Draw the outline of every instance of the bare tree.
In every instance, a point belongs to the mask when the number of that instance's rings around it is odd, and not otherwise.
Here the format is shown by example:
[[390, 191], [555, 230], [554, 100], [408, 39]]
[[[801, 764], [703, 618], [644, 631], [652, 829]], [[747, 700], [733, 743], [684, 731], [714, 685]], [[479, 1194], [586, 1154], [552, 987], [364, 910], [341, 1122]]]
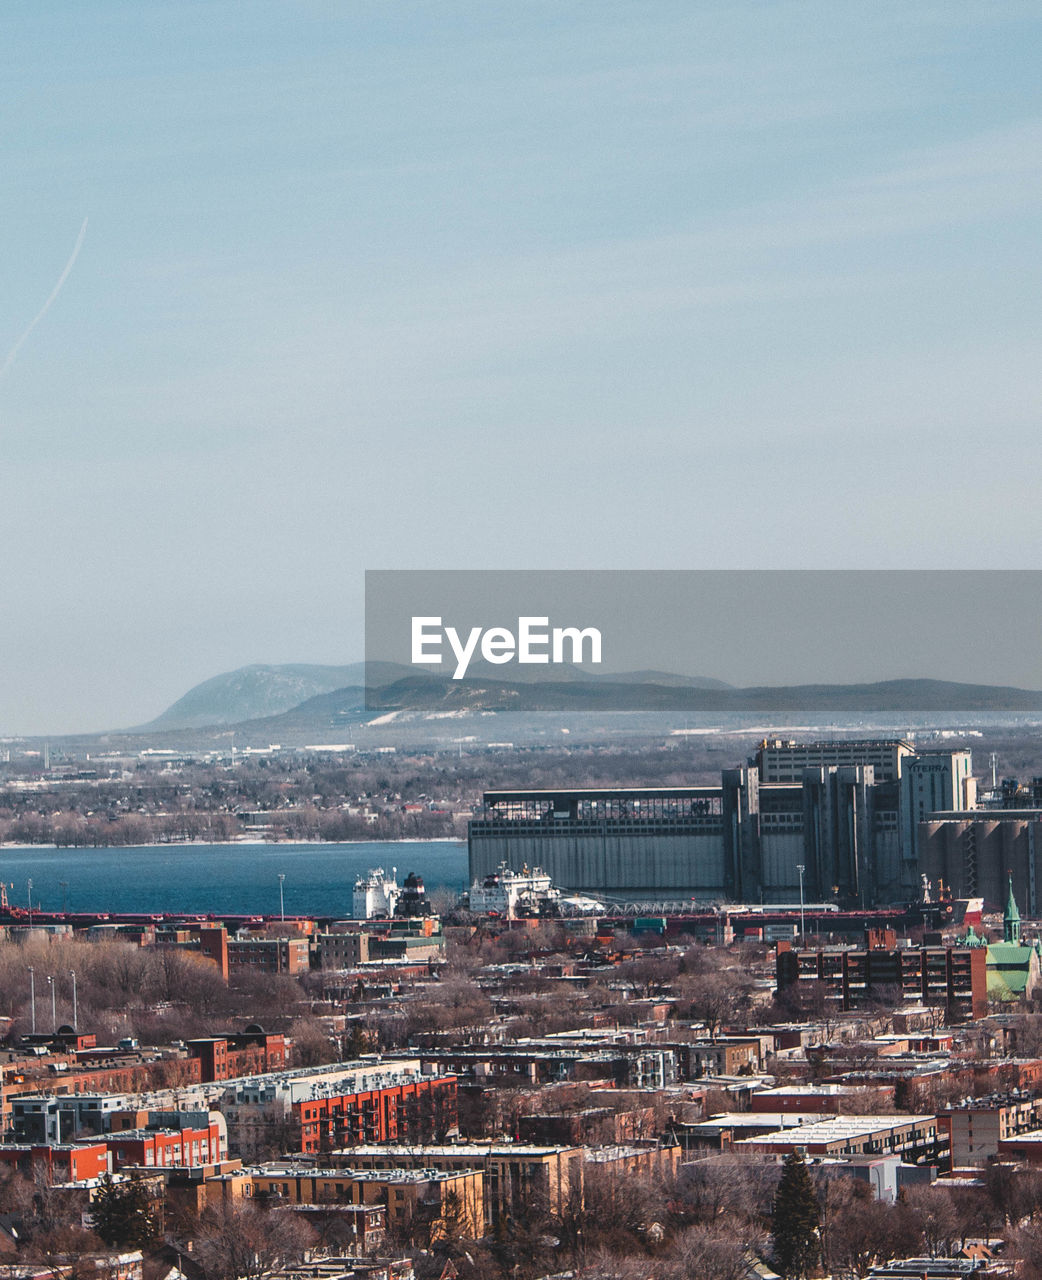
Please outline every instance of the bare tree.
[[1017, 1261], [1017, 1275], [1020, 1280], [1042, 1280], [1042, 1222], [1032, 1221], [1012, 1232], [1012, 1254]]
[[250, 1204], [227, 1204], [207, 1209], [200, 1217], [196, 1238], [196, 1256], [212, 1280], [253, 1280], [276, 1268], [301, 1261], [313, 1236], [308, 1226], [292, 1213]]
[[76, 1197], [55, 1186], [41, 1172], [28, 1178], [16, 1173], [5, 1174], [0, 1183], [0, 1211], [16, 1215], [20, 1225], [20, 1251], [25, 1258], [49, 1263], [106, 1247], [101, 1239], [81, 1225], [81, 1205]]
[[689, 1016], [700, 1019], [706, 1026], [710, 1039], [714, 1040], [721, 1025], [735, 1017], [741, 1005], [743, 994], [743, 984], [731, 976], [718, 972], [702, 974], [680, 974], [676, 980], [675, 985], [677, 997]]
[[665, 1272], [670, 1279], [681, 1280], [742, 1280], [749, 1272], [749, 1250], [758, 1246], [764, 1248], [767, 1238], [761, 1234], [759, 1238], [749, 1223], [737, 1220], [725, 1221], [710, 1225], [697, 1225], [686, 1230], [675, 1242]]
[[764, 1221], [770, 1211], [780, 1174], [779, 1166], [727, 1152], [683, 1165], [680, 1175], [668, 1185], [668, 1197], [676, 1220], [680, 1225], [717, 1223], [728, 1215], [743, 1218], [749, 1222]]
[[904, 1203], [894, 1206], [876, 1201], [870, 1184], [853, 1178], [824, 1178], [819, 1194], [822, 1211], [822, 1238], [824, 1261], [837, 1280], [859, 1280], [874, 1266], [900, 1254], [906, 1255], [921, 1247], [921, 1235], [915, 1215]]
[[582, 1280], [666, 1280], [666, 1263], [650, 1258], [616, 1253], [606, 1249], [599, 1249], [591, 1257], [581, 1271]]
[[903, 1202], [913, 1214], [922, 1233], [926, 1247], [932, 1257], [949, 1256], [960, 1236], [960, 1225], [951, 1196], [946, 1189], [926, 1186], [912, 1186], [902, 1193]]

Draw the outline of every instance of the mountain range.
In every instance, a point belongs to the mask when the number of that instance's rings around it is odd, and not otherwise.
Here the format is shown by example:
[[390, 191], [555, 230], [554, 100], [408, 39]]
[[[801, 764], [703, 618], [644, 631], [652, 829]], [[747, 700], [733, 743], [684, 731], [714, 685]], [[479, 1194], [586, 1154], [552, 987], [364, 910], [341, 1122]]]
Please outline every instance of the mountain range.
[[958, 711], [1023, 715], [1042, 712], [1042, 691], [924, 679], [903, 679], [872, 683], [736, 687], [711, 678], [650, 671], [603, 675], [570, 668], [556, 673], [556, 679], [503, 679], [497, 667], [474, 667], [466, 679], [458, 681], [391, 663], [358, 663], [341, 666], [254, 664], [198, 684], [152, 721], [128, 733], [238, 727], [275, 738], [328, 733], [355, 726], [453, 719], [498, 713], [548, 713], [629, 711], [783, 715], [846, 713]]

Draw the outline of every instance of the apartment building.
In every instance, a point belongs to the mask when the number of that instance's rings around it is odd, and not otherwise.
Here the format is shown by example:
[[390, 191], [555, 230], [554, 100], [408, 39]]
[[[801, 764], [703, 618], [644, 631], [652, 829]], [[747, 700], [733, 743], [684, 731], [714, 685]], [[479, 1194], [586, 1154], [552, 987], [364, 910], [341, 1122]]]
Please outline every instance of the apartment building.
[[552, 1213], [562, 1212], [573, 1193], [581, 1195], [583, 1182], [583, 1151], [581, 1147], [539, 1146], [516, 1143], [470, 1142], [452, 1144], [409, 1146], [397, 1144], [360, 1146], [332, 1153], [329, 1161], [336, 1167], [385, 1170], [404, 1169], [479, 1170], [483, 1173], [486, 1202], [486, 1218], [490, 1221], [540, 1205]]
[[889, 932], [884, 939], [871, 938], [868, 947], [834, 947], [795, 949], [789, 941], [778, 942], [776, 954], [776, 980], [779, 991], [803, 983], [820, 983], [837, 1010], [846, 1011], [881, 993], [898, 993], [906, 1001], [942, 1007], [954, 1018], [976, 1018], [986, 1016], [988, 1009], [987, 950], [963, 946], [897, 947], [895, 938]]
[[952, 1167], [982, 1167], [998, 1156], [1003, 1144], [1042, 1127], [1042, 1098], [1024, 1097], [1015, 1093], [972, 1099], [963, 1105], [948, 1108], [938, 1113], [938, 1125], [947, 1136], [950, 1146]]
[[73, 1144], [8, 1144], [0, 1146], [0, 1167], [8, 1168], [34, 1181], [39, 1178], [48, 1185], [87, 1182], [104, 1176], [110, 1169], [109, 1151], [104, 1142], [82, 1142]]
[[218, 1104], [227, 1121], [231, 1151], [248, 1159], [268, 1149], [276, 1136], [284, 1149], [315, 1153], [357, 1143], [437, 1140], [457, 1134], [456, 1076], [423, 1070], [417, 1058], [396, 1061], [356, 1063], [314, 1071], [282, 1072], [230, 1082]]
[[450, 1171], [431, 1168], [393, 1169], [314, 1168], [278, 1162], [249, 1170], [252, 1195], [275, 1195], [293, 1205], [383, 1205], [389, 1225], [422, 1230], [433, 1242], [450, 1232], [477, 1239], [485, 1230], [483, 1173], [479, 1170], [466, 1169]]
[[742, 1138], [734, 1143], [734, 1151], [783, 1156], [799, 1149], [809, 1156], [868, 1156], [898, 1154], [907, 1163], [947, 1163], [949, 1150], [948, 1134], [935, 1115], [901, 1115], [835, 1116], [753, 1137]]
[[241, 1033], [231, 1033], [221, 1036], [199, 1038], [188, 1041], [186, 1047], [189, 1057], [199, 1061], [199, 1080], [203, 1083], [277, 1071], [285, 1067], [288, 1060], [288, 1049], [284, 1035], [267, 1033], [257, 1024], [251, 1024]]
[[227, 944], [229, 975], [233, 979], [235, 974], [244, 970], [253, 970], [265, 973], [295, 975], [306, 973], [310, 967], [310, 945], [308, 937], [270, 937], [250, 936], [243, 938], [229, 939]]

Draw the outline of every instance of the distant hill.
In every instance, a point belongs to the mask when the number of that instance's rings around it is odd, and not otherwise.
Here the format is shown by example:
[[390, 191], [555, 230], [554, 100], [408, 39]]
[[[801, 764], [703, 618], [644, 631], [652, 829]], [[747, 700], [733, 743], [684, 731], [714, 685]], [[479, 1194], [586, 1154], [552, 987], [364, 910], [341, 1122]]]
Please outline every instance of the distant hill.
[[1006, 714], [1042, 714], [1042, 692], [928, 680], [898, 680], [872, 684], [704, 688], [665, 684], [585, 682], [516, 683], [475, 679], [456, 681], [441, 676], [413, 675], [368, 691], [357, 685], [320, 694], [283, 713], [238, 726], [244, 733], [265, 736], [271, 741], [291, 740], [302, 735], [341, 734], [358, 726], [394, 725], [399, 727], [501, 713], [670, 712], [706, 712], [723, 716], [743, 713], [785, 718], [848, 713], [968, 712]]
[[1017, 715], [1042, 713], [1042, 691], [924, 679], [905, 679], [863, 684], [735, 687], [720, 681], [651, 671], [610, 676], [580, 672], [573, 679], [503, 681], [483, 671], [459, 681], [390, 663], [369, 665], [369, 699], [362, 684], [368, 668], [361, 663], [338, 667], [310, 665], [252, 666], [211, 679], [193, 689], [150, 724], [130, 732], [234, 729], [278, 740], [337, 733], [366, 725], [412, 724], [502, 713], [570, 713], [631, 711], [761, 715], [772, 718], [850, 713], [973, 712]]
[[[357, 663], [343, 666], [304, 664], [275, 665], [255, 664], [216, 676], [194, 687], [159, 716], [139, 729], [144, 730], [176, 730], [228, 725], [274, 716], [287, 711], [318, 695], [361, 683], [365, 677], [365, 664]], [[398, 679], [409, 670], [385, 664], [373, 664], [375, 669], [370, 678]]]
[[1042, 712], [1042, 692], [1014, 688], [922, 679], [907, 679], [851, 685], [828, 684], [795, 686], [707, 687], [658, 683], [653, 674], [650, 679], [562, 683], [522, 684], [469, 679], [454, 681], [442, 678], [412, 676], [371, 691], [369, 707], [404, 712], [435, 712], [657, 710], [714, 712], [791, 713], [909, 711]]
[[[344, 691], [340, 702], [350, 704], [357, 700], [366, 679], [374, 688], [409, 678], [445, 680], [396, 663], [373, 662], [333, 666], [309, 664], [256, 664], [218, 675], [192, 688], [159, 716], [129, 732], [192, 729], [235, 725], [275, 717], [291, 711], [323, 695]], [[701, 688], [730, 688], [726, 683], [710, 679], [655, 672], [628, 673], [624, 675], [591, 674], [572, 667], [554, 668], [551, 680], [540, 679], [540, 668], [522, 668], [517, 683], [585, 685], [589, 683], [644, 683]], [[502, 683], [500, 669], [480, 661], [471, 664], [472, 678]]]
[[582, 672], [579, 678], [585, 677], [600, 683], [650, 685], [662, 687], [683, 687], [708, 690], [733, 690], [734, 686], [724, 681], [709, 677], [699, 676], [688, 676], [654, 670], [645, 670], [636, 672], [614, 673], [598, 673], [594, 675]]
[[[467, 680], [474, 681], [531, 685], [547, 685], [632, 684], [703, 689], [729, 689], [734, 687], [723, 681], [709, 677], [688, 675], [652, 670], [607, 673], [573, 665], [517, 665], [509, 668], [509, 680], [504, 680], [504, 667], [475, 658], [467, 666]], [[398, 667], [398, 678], [414, 677], [444, 679], [449, 678], [442, 674], [413, 667]], [[376, 680], [374, 684], [389, 684], [392, 680]], [[377, 664], [389, 668], [395, 664]]]

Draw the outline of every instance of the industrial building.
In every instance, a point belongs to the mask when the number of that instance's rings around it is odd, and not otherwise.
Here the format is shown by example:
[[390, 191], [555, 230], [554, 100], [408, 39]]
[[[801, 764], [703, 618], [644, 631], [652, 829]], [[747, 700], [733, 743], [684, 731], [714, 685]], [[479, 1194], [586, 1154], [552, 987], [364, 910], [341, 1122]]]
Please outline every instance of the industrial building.
[[799, 783], [805, 769], [826, 766], [872, 765], [877, 781], [893, 782], [900, 778], [903, 764], [916, 755], [911, 743], [901, 739], [851, 740], [800, 743], [793, 740], [765, 739], [757, 750], [755, 761], [760, 778], [765, 783]]
[[919, 849], [923, 873], [934, 882], [943, 881], [954, 898], [981, 897], [993, 904], [1003, 903], [1007, 897], [1008, 877], [1012, 877], [1012, 889], [1026, 916], [1037, 919], [1042, 914], [1042, 810], [1018, 808], [1006, 810], [985, 810], [934, 812], [920, 824]]
[[744, 766], [723, 771], [720, 786], [519, 791], [489, 791], [469, 827], [470, 877], [481, 881], [505, 864], [515, 871], [538, 865], [561, 888], [615, 898], [724, 900], [768, 903], [833, 900], [864, 907], [916, 897], [921, 883], [917, 844], [918, 826], [928, 813], [947, 808], [972, 808], [976, 798], [969, 751], [918, 752], [905, 740], [803, 742], [764, 741], [756, 757]]

